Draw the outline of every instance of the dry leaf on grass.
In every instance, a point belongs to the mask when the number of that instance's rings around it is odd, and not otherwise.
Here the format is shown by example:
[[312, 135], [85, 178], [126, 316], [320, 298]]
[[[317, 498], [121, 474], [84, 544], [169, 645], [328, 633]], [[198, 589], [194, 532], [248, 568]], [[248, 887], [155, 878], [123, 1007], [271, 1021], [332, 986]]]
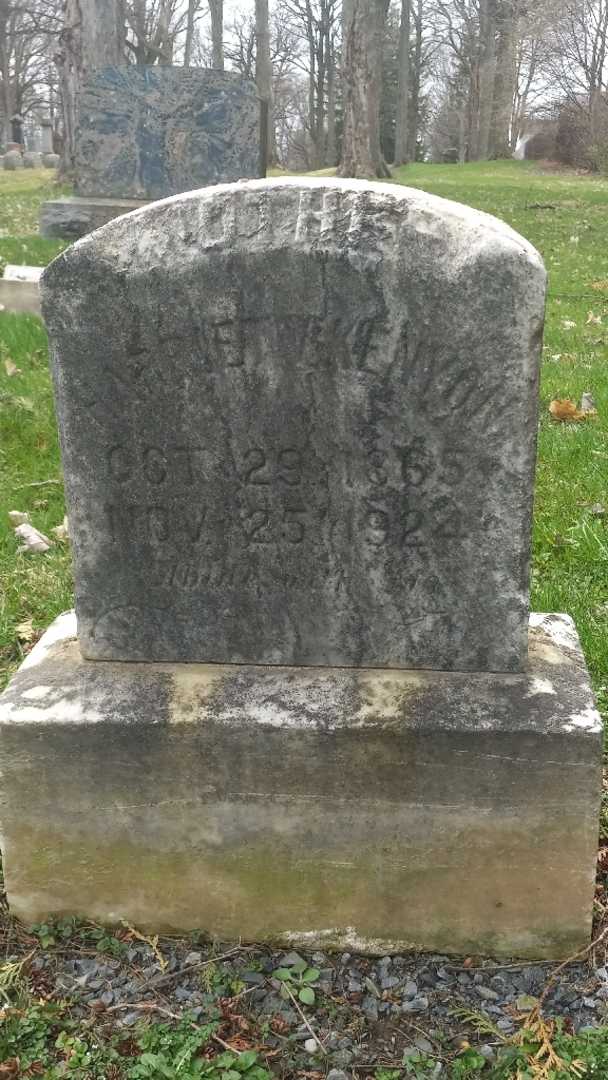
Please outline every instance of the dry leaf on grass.
[[25, 620], [16, 626], [15, 631], [18, 639], [23, 642], [31, 642], [35, 633], [33, 626], [32, 618]]
[[69, 542], [69, 528], [67, 514], [63, 519], [62, 523], [51, 530], [56, 539], [61, 542]]
[[30, 522], [30, 517], [28, 513], [14, 510], [8, 512], [8, 517], [11, 527], [15, 529], [20, 525]]
[[569, 398], [552, 400], [549, 405], [549, 411], [554, 420], [565, 422], [583, 421], [596, 415], [596, 410], [591, 395], [585, 394], [582, 399], [580, 408]]
[[602, 325], [602, 315], [596, 315], [590, 310], [587, 315], [586, 323], [589, 324]]
[[568, 319], [562, 319], [562, 328], [567, 330], [572, 329], [576, 327], [576, 322], [572, 320]]
[[48, 551], [52, 545], [49, 539], [31, 525], [27, 523], [19, 524], [15, 529], [15, 534], [22, 542], [18, 549], [18, 553], [44, 553]]
[[9, 357], [6, 357], [4, 361], [4, 365], [7, 376], [11, 377], [22, 374], [22, 372]]

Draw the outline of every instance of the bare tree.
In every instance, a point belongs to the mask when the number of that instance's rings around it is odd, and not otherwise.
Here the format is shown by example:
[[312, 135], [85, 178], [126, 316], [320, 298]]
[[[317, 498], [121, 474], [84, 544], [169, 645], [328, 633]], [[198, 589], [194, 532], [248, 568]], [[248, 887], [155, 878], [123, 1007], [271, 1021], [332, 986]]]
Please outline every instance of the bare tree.
[[209, 5], [211, 21], [212, 61], [212, 66], [221, 70], [224, 68], [224, 52], [223, 33], [224, 27], [223, 0], [209, 0]]
[[260, 175], [265, 177], [270, 154], [271, 140], [270, 134], [272, 126], [272, 104], [270, 42], [268, 0], [255, 0], [256, 82], [260, 104]]
[[338, 175], [360, 177], [387, 177], [389, 172], [380, 150], [380, 93], [382, 69], [382, 36], [388, 5], [387, 0], [350, 0], [343, 25], [343, 64], [342, 69], [344, 126], [342, 152]]
[[408, 128], [408, 121], [410, 90], [410, 0], [401, 0], [400, 30], [399, 35], [398, 64], [398, 78], [395, 135], [395, 153], [394, 158], [395, 164], [400, 165], [407, 162], [410, 152], [410, 142]]

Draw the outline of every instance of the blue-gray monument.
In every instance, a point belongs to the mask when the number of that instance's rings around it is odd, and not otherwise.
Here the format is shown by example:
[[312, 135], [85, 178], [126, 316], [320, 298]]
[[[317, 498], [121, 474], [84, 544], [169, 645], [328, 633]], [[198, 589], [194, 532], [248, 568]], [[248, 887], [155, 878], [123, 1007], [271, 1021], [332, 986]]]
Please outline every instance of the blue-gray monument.
[[209, 69], [129, 65], [107, 67], [95, 73], [84, 87], [79, 102], [79, 126], [77, 134], [75, 196], [53, 200], [42, 207], [41, 226], [42, 235], [75, 238], [144, 203], [210, 185], [259, 176], [260, 166], [259, 131], [259, 104], [254, 82], [235, 73]]

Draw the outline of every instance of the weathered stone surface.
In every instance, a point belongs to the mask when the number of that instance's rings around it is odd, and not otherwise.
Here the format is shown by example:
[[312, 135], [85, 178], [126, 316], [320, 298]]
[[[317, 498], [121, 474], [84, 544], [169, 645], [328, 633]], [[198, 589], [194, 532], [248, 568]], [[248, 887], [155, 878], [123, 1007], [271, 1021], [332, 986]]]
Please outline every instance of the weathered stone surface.
[[532, 616], [529, 669], [522, 675], [415, 671], [99, 663], [82, 659], [74, 637], [74, 618], [62, 615], [34, 649], [4, 694], [0, 708], [0, 838], [10, 910], [29, 923], [71, 914], [158, 929], [202, 929], [220, 938], [335, 945], [381, 953], [419, 945], [436, 951], [559, 957], [586, 945], [591, 926], [603, 738], [575, 631], [568, 616]]
[[111, 221], [144, 205], [140, 201], [123, 199], [83, 198], [72, 196], [67, 196], [42, 203], [40, 214], [40, 232], [42, 236], [53, 238], [77, 239], [97, 229]]
[[23, 156], [19, 150], [9, 150], [3, 157], [3, 168], [8, 171], [14, 171], [23, 167]]
[[54, 169], [58, 168], [60, 161], [59, 155], [52, 152], [45, 152], [42, 156], [42, 163], [45, 168], [50, 168]]
[[51, 342], [76, 571], [80, 645], [89, 658], [382, 666], [485, 670], [519, 670], [526, 652], [529, 532], [535, 445], [537, 379], [545, 274], [535, 249], [505, 225], [471, 209], [394, 185], [302, 179], [253, 182], [190, 193], [115, 221], [58, 257], [42, 278], [43, 307]]
[[42, 168], [42, 155], [40, 152], [30, 151], [26, 151], [23, 155], [23, 164], [24, 168], [31, 169]]
[[157, 199], [210, 184], [222, 183], [259, 175], [259, 106], [253, 82], [233, 72], [176, 67], [128, 65], [124, 67], [108, 67], [92, 76], [81, 93], [76, 148], [77, 194], [85, 196], [109, 196], [139, 199]]

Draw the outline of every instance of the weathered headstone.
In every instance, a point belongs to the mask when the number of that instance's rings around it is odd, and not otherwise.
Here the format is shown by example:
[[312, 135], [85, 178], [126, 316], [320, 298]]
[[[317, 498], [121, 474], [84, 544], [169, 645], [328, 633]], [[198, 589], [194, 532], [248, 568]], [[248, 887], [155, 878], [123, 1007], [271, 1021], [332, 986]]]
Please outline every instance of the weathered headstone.
[[20, 150], [9, 150], [3, 157], [3, 169], [9, 171], [14, 171], [23, 168], [23, 157]]
[[153, 200], [205, 186], [259, 175], [259, 106], [254, 83], [234, 72], [179, 67], [130, 65], [123, 67], [108, 67], [92, 75], [79, 97], [79, 124], [76, 140], [76, 176], [75, 197], [43, 204], [41, 228], [44, 235], [65, 235], [70, 208], [74, 209], [74, 223], [66, 232], [73, 237], [82, 228], [84, 204], [94, 203], [96, 224], [103, 208], [107, 221], [125, 212], [125, 200], [131, 200], [130, 210], [144, 200]]
[[77, 194], [83, 196], [157, 199], [208, 185], [232, 181], [257, 175], [259, 159], [259, 109], [253, 82], [235, 73], [216, 70], [160, 66], [148, 67], [131, 66], [107, 68], [95, 75], [85, 86], [80, 102], [80, 122], [76, 157]]
[[184, 195], [113, 222], [59, 257], [43, 276], [43, 307], [50, 335], [76, 576], [78, 642], [73, 615], [62, 616], [38, 644], [6, 691], [0, 716], [1, 836], [9, 903], [28, 922], [71, 912], [154, 927], [201, 928], [216, 936], [317, 943], [379, 952], [409, 947], [556, 957], [580, 949], [590, 932], [601, 766], [601, 729], [573, 624], [565, 615], [527, 617], [527, 584], [537, 387], [545, 276], [539, 256], [519, 235], [486, 215], [402, 187], [327, 180], [282, 180], [220, 187]]
[[42, 168], [42, 155], [40, 152], [32, 151], [26, 151], [23, 155], [23, 164], [24, 168], [31, 169]]
[[462, 670], [521, 670], [527, 649], [529, 539], [535, 440], [535, 395], [545, 273], [533, 249], [511, 231], [460, 207], [441, 209], [441, 232], [424, 233], [428, 199], [300, 181], [211, 191], [130, 219], [61, 257], [46, 274], [46, 321], [55, 344], [55, 367], [78, 580], [77, 603], [81, 648], [89, 658], [446, 668]]
[[58, 154], [52, 153], [44, 153], [42, 156], [42, 161], [43, 167], [48, 168], [57, 169], [60, 163], [60, 158]]
[[54, 153], [53, 136], [53, 122], [50, 117], [42, 120], [41, 123], [41, 132], [42, 136], [41, 143], [41, 152], [45, 155]]

